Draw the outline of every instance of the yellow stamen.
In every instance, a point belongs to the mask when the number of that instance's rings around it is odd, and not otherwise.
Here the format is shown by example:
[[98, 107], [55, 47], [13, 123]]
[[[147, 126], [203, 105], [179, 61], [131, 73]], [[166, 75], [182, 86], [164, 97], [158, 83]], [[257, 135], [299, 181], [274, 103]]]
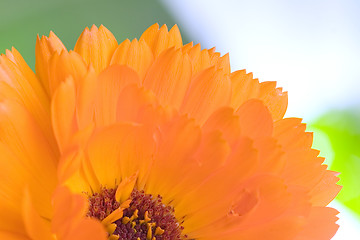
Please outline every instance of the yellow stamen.
[[152, 238], [152, 228], [150, 227], [148, 227], [147, 236], [147, 240], [151, 240]]
[[124, 217], [122, 220], [123, 225], [124, 224], [128, 224], [126, 223], [130, 222], [130, 218], [128, 217]]
[[146, 223], [152, 220], [151, 219], [148, 215], [149, 214], [147, 210], [144, 215], [144, 219]]
[[138, 209], [136, 209], [130, 219], [132, 221], [138, 218]]
[[166, 231], [162, 229], [163, 228], [157, 227], [154, 234], [157, 235], [161, 235]]
[[108, 240], [118, 240], [119, 239], [119, 235], [113, 235], [109, 236]]
[[106, 230], [109, 234], [112, 234], [115, 230], [117, 226], [115, 223], [113, 223], [105, 226]]

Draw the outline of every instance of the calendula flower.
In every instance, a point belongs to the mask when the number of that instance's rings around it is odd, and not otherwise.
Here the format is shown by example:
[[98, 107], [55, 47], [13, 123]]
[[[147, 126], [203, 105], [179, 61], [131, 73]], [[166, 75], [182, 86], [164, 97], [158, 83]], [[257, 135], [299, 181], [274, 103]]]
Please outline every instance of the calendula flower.
[[201, 49], [200, 45], [183, 44], [177, 25], [168, 31], [167, 27], [155, 24], [145, 31], [139, 40], [126, 40], [119, 44], [111, 33], [103, 26], [86, 28], [78, 40], [73, 51], [68, 51], [54, 33], [37, 39], [36, 48], [36, 75], [27, 65], [19, 53], [13, 49], [0, 57], [0, 184], [0, 239], [79, 240], [132, 239], [136, 240], [215, 239], [277, 239], [330, 239], [336, 231], [337, 210], [326, 207], [339, 191], [337, 174], [327, 170], [317, 150], [311, 149], [313, 134], [305, 132], [305, 125], [297, 118], [283, 118], [287, 105], [287, 94], [273, 82], [260, 82], [244, 70], [231, 72], [228, 54], [222, 56], [214, 49]]

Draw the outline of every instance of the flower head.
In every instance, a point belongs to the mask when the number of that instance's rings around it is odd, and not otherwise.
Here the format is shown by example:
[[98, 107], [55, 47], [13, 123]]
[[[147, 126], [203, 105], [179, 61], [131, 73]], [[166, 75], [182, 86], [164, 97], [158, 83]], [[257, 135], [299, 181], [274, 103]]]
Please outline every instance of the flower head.
[[305, 125], [297, 118], [283, 119], [287, 104], [287, 94], [273, 82], [260, 82], [244, 70], [231, 72], [228, 54], [222, 56], [214, 49], [201, 49], [200, 45], [183, 44], [177, 25], [169, 31], [165, 25], [160, 28], [156, 23], [145, 31], [139, 39], [126, 40], [119, 44], [109, 30], [103, 26], [86, 28], [79, 38], [73, 51], [68, 51], [53, 32], [36, 40], [36, 75], [27, 65], [19, 53], [13, 49], [0, 57], [0, 168], [2, 172], [0, 179], [0, 239], [93, 239], [97, 240], [130, 239], [151, 240], [174, 239], [330, 239], [337, 230], [336, 219], [337, 211], [325, 206], [335, 197], [339, 190], [337, 174], [327, 170], [317, 150], [311, 149], [313, 134], [305, 132]]

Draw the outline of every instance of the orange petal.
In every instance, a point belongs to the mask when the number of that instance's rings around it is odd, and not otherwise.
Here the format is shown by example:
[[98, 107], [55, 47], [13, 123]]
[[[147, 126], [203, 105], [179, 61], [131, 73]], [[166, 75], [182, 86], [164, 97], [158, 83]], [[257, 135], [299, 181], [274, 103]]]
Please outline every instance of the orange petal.
[[212, 54], [209, 53], [210, 57], [210, 64], [216, 66], [217, 69], [222, 69], [226, 74], [230, 74], [231, 70], [230, 68], [230, 64], [229, 53], [226, 54], [220, 57], [220, 53], [216, 52]]
[[[49, 198], [49, 194], [53, 189], [56, 184], [56, 178], [57, 152], [50, 146], [47, 138], [42, 133], [38, 125], [26, 110], [22, 106], [15, 102], [9, 100], [0, 104], [0, 141], [9, 151], [4, 153], [2, 162], [13, 158], [15, 162], [6, 167], [8, 176], [15, 181], [20, 181], [21, 186], [24, 182], [24, 178], [28, 177], [30, 192], [35, 194], [34, 203], [43, 216], [51, 217], [51, 210]], [[18, 172], [11, 168], [16, 166], [18, 167]], [[22, 178], [23, 171], [27, 173]]]
[[[155, 135], [155, 140], [157, 141], [159, 150], [157, 154], [154, 158], [155, 160], [148, 180], [146, 184], [146, 191], [157, 194], [162, 192], [166, 193], [172, 190], [179, 183], [179, 179], [183, 179], [184, 175], [189, 173], [192, 166], [193, 159], [191, 157], [196, 151], [201, 139], [201, 132], [199, 126], [196, 125], [194, 120], [190, 120], [184, 116], [179, 117], [175, 116], [172, 120], [166, 123], [162, 126], [160, 128], [157, 135]], [[160, 194], [166, 198], [168, 194]], [[159, 179], [167, 179], [167, 181], [163, 181]]]
[[274, 136], [282, 147], [287, 164], [286, 165], [282, 175], [289, 184], [299, 185], [304, 187], [310, 191], [311, 203], [317, 206], [326, 206], [336, 195], [339, 191], [341, 187], [336, 184], [338, 178], [336, 173], [326, 170], [327, 165], [322, 165], [324, 159], [318, 157], [319, 151], [311, 149], [312, 141], [312, 134], [305, 132], [306, 128], [305, 124], [301, 124], [301, 119], [292, 118], [288, 119], [283, 119], [275, 122], [274, 127]]
[[23, 219], [25, 224], [25, 228], [27, 232], [27, 233], [31, 239], [39, 239], [50, 240], [52, 239], [52, 235], [50, 229], [50, 222], [45, 220], [39, 214], [33, 206], [30, 194], [28, 190], [25, 190], [24, 195], [22, 206], [23, 212]]
[[[309, 218], [307, 223], [302, 231], [296, 236], [295, 240], [306, 240], [311, 239], [324, 240], [331, 239], [334, 235], [339, 227], [335, 222], [339, 219], [335, 216], [340, 212], [334, 209], [325, 207], [312, 207]], [[313, 230], [316, 229], [316, 231]]]
[[108, 240], [108, 235], [104, 228], [97, 220], [91, 219], [86, 219], [86, 218], [81, 220], [81, 221], [64, 240], [90, 240], [88, 239], [97, 240]]
[[192, 68], [193, 76], [200, 72], [201, 71], [210, 67], [214, 65], [217, 70], [222, 70], [226, 75], [230, 74], [230, 65], [229, 54], [225, 54], [224, 56], [220, 57], [220, 53], [216, 52], [215, 53], [215, 48], [211, 49], [210, 50], [206, 49], [201, 50], [201, 48], [200, 44], [193, 46], [192, 42], [182, 47], [182, 51], [185, 53], [188, 53], [190, 59], [192, 64]]
[[80, 79], [77, 93], [76, 106], [76, 112], [77, 122], [80, 130], [88, 127], [96, 122], [94, 118], [95, 112], [95, 102], [97, 91], [97, 77], [95, 71], [91, 68], [84, 77]]
[[242, 182], [246, 179], [255, 174], [256, 169], [258, 168], [260, 164], [258, 150], [254, 147], [254, 143], [250, 139], [245, 137], [240, 137], [237, 141], [232, 148], [232, 151], [227, 161], [229, 166], [229, 171], [235, 173], [237, 179], [236, 181]]
[[39, 99], [45, 106], [48, 106], [49, 100], [49, 98], [43, 86], [34, 73], [27, 64], [19, 52], [13, 47], [11, 51], [7, 50], [6, 51], [6, 57], [10, 59], [13, 63], [15, 63], [17, 67], [21, 72], [22, 74], [29, 83]]
[[246, 74], [246, 70], [241, 70], [231, 73], [232, 91], [231, 103], [230, 105], [236, 110], [246, 101], [253, 98], [257, 98], [259, 94], [260, 90], [259, 83], [258, 79], [253, 79], [253, 74], [251, 73]]
[[248, 227], [234, 232], [230, 232], [221, 236], [221, 239], [225, 240], [240, 239], [252, 240], [265, 239], [270, 239], [283, 240], [294, 239], [304, 224], [304, 220], [302, 217], [294, 216], [290, 216], [285, 218], [280, 218], [270, 222], [267, 224], [258, 225], [253, 227]]
[[112, 33], [106, 28], [102, 24], [98, 29], [94, 24], [89, 31], [87, 27], [82, 33], [77, 41], [75, 46], [74, 51], [80, 54], [87, 64], [91, 64], [94, 68], [97, 74], [99, 73], [109, 65], [112, 55], [118, 45], [116, 40]]
[[312, 134], [305, 132], [306, 128], [306, 125], [301, 123], [301, 119], [295, 118], [287, 118], [274, 122], [274, 136], [284, 148], [288, 151], [302, 149], [307, 149], [311, 148], [312, 144], [313, 138]]
[[13, 240], [28, 240], [30, 239], [26, 236], [19, 234], [18, 234], [11, 232], [4, 231], [0, 230], [0, 239]]
[[125, 65], [134, 69], [139, 75], [142, 82], [147, 72], [148, 68], [150, 67], [154, 60], [153, 54], [151, 50], [144, 40], [138, 41], [135, 39], [131, 42], [127, 39], [121, 43], [116, 49], [111, 59], [110, 65], [116, 64]]
[[18, 52], [14, 48], [12, 53], [7, 50], [7, 56], [3, 55], [0, 58], [0, 72], [1, 90], [1, 94], [4, 99], [13, 99], [24, 105], [34, 117], [49, 139], [53, 138], [49, 118], [49, 100], [42, 88], [38, 83], [38, 81], [24, 61]]
[[103, 129], [93, 136], [88, 145], [87, 152], [86, 151], [90, 163], [93, 169], [96, 169], [95, 174], [102, 186], [109, 188], [115, 188], [124, 178], [129, 177], [138, 171], [139, 171], [139, 183], [144, 181], [144, 176], [148, 173], [154, 151], [153, 136], [149, 129], [128, 123], [118, 123]]
[[84, 159], [85, 157], [83, 151], [77, 150], [72, 151], [68, 152], [61, 157], [57, 170], [59, 182], [60, 184], [68, 187], [72, 192], [77, 193], [85, 193], [83, 192], [91, 193], [92, 189], [93, 181], [87, 179], [86, 175], [84, 173], [82, 168], [84, 163]]
[[312, 189], [310, 193], [311, 199], [312, 204], [315, 206], [326, 206], [334, 199], [341, 189], [342, 187], [336, 184], [339, 180], [338, 176], [337, 178], [338, 173], [336, 172], [330, 171], [326, 171], [326, 172], [319, 183]]
[[[231, 151], [229, 144], [224, 140], [221, 132], [215, 130], [207, 133], [203, 133], [201, 145], [199, 146], [198, 150], [194, 156], [203, 171], [205, 170], [205, 175], [201, 176], [203, 177], [197, 176], [201, 180], [206, 178], [209, 173], [224, 165]], [[201, 175], [197, 173], [196, 175]]]
[[168, 29], [166, 25], [163, 25], [159, 30], [159, 25], [156, 23], [148, 28], [142, 35], [140, 38], [140, 41], [144, 39], [153, 52], [154, 56], [156, 57], [163, 51], [171, 47], [173, 47], [178, 48], [182, 46], [182, 40], [180, 32], [177, 26], [178, 25], [174, 25], [168, 33]]
[[[22, 200], [22, 195], [18, 193], [24, 186], [24, 179], [28, 179], [29, 174], [24, 167], [21, 162], [4, 144], [0, 144], [0, 152], [1, 156], [0, 162], [0, 166], [2, 173], [0, 176], [0, 180], [2, 184], [0, 186], [0, 231], [7, 231], [20, 234], [25, 234], [24, 225], [21, 215], [21, 208], [19, 208], [19, 204]], [[37, 182], [34, 180], [30, 183]]]
[[191, 65], [188, 56], [183, 54], [180, 50], [175, 50], [174, 47], [163, 52], [155, 61], [149, 70], [144, 81], [144, 87], [153, 91], [158, 98], [162, 105], [168, 105], [176, 107], [174, 108], [179, 108], [184, 98], [186, 92], [190, 84], [191, 76]]
[[[116, 118], [116, 114], [119, 95], [126, 85], [136, 83], [134, 84], [139, 84], [140, 80], [136, 72], [128, 67], [124, 66], [117, 65], [113, 65], [109, 67], [98, 76], [98, 85], [95, 114], [96, 124], [99, 126], [103, 126], [108, 125], [115, 122]], [[130, 105], [132, 103], [125, 103]]]
[[[145, 116], [147, 108], [154, 106], [154, 107], [158, 105], [155, 94], [149, 90], [143, 89], [145, 88], [140, 88], [134, 84], [131, 84], [124, 88], [119, 97], [117, 104], [117, 116], [116, 121], [125, 121], [143, 123], [147, 121], [155, 124], [155, 122], [150, 119], [149, 116]], [[155, 110], [155, 112], [159, 112]]]
[[[307, 189], [313, 189], [321, 180], [326, 170], [326, 166], [321, 164], [323, 163], [324, 159], [318, 157], [319, 151], [312, 149], [293, 151], [288, 152], [283, 148], [284, 153], [284, 157], [287, 163], [283, 172], [282, 175], [286, 180], [289, 184], [306, 186]], [[299, 169], [306, 169], [306, 171], [299, 171]]]
[[56, 52], [60, 54], [62, 50], [67, 51], [65, 47], [59, 38], [51, 31], [50, 32], [49, 37], [43, 36], [41, 38], [37, 37], [35, 49], [35, 53], [36, 59], [35, 67], [36, 73], [40, 80], [47, 93], [50, 95], [49, 80], [49, 61], [52, 55]]
[[[0, 143], [0, 155], [2, 156], [0, 160], [0, 168], [2, 171], [0, 178], [1, 185], [0, 186], [0, 229], [2, 230], [20, 234], [25, 234], [25, 228], [22, 219], [22, 210], [19, 204], [23, 201], [23, 197], [20, 191], [25, 188], [25, 184], [33, 186], [33, 194], [36, 198], [37, 206], [42, 203], [43, 209], [47, 207], [43, 205], [44, 201], [50, 201], [50, 198], [44, 198], [45, 194], [41, 193], [47, 190], [39, 184], [42, 184], [36, 175], [35, 177], [36, 171], [33, 169], [28, 170], [29, 164], [26, 164], [26, 160], [18, 157], [13, 153], [11, 151], [8, 146]], [[50, 208], [50, 203], [46, 206]], [[46, 212], [50, 212], [49, 208]], [[44, 211], [42, 211], [43, 215]], [[45, 199], [38, 199], [43, 198]]]
[[52, 96], [61, 82], [63, 82], [70, 76], [72, 77], [76, 86], [78, 86], [80, 81], [86, 74], [88, 69], [80, 55], [75, 52], [71, 51], [70, 52], [62, 51], [60, 54], [54, 53], [50, 60], [49, 84], [50, 92]]
[[273, 131], [273, 121], [269, 112], [262, 102], [258, 100], [253, 99], [249, 100], [240, 106], [236, 113], [239, 115], [242, 134], [249, 137], [253, 139], [271, 136]]
[[265, 104], [268, 108], [271, 113], [274, 120], [282, 119], [283, 118], [287, 108], [288, 101], [288, 97], [287, 92], [283, 92], [281, 88], [276, 88], [276, 82], [263, 82], [261, 83], [260, 84], [260, 89], [259, 98], [264, 101]]
[[[193, 48], [194, 47], [193, 42], [189, 42], [188, 44], [182, 46], [181, 49], [184, 53], [188, 53], [189, 55], [189, 53]], [[199, 45], [200, 47], [200, 44], [196, 44]]]
[[288, 190], [282, 179], [278, 177], [269, 175], [261, 175], [254, 178], [248, 182], [244, 184], [245, 188], [250, 192], [256, 192], [259, 200], [255, 209], [244, 220], [242, 224], [242, 228], [246, 228], [247, 226], [267, 224], [282, 214], [291, 206], [292, 196]]
[[[257, 191], [250, 191], [247, 189], [243, 189], [237, 196], [231, 209], [231, 214], [235, 216], [243, 217], [244, 216], [246, 217], [247, 214], [251, 214], [250, 212], [258, 205], [260, 198], [259, 200], [259, 195]], [[241, 221], [239, 217], [239, 222]]]
[[190, 59], [192, 64], [192, 74], [194, 75], [203, 70], [211, 66], [210, 58], [209, 53], [206, 49], [202, 50], [200, 44], [197, 44], [194, 46], [191, 45], [191, 48], [187, 45], [184, 46], [183, 51], [187, 53], [188, 53]]
[[[168, 182], [167, 180], [167, 194], [166, 198], [171, 199], [171, 203], [175, 208], [179, 218], [185, 215], [189, 212], [193, 212], [199, 210], [200, 206], [191, 202], [191, 206], [180, 202], [184, 201], [184, 196], [195, 189], [195, 191], [211, 176], [218, 172], [226, 163], [231, 150], [228, 144], [224, 139], [219, 131], [213, 131], [208, 133], [203, 133], [200, 145], [194, 155], [182, 159], [180, 164], [184, 164], [181, 168], [175, 166], [173, 170], [170, 170], [170, 167], [167, 167], [170, 177]], [[212, 201], [210, 197], [206, 202], [200, 200], [203, 204], [204, 209], [206, 209], [206, 204]], [[188, 203], [195, 200], [190, 198]], [[218, 211], [216, 214], [219, 216], [221, 215]], [[196, 135], [191, 138], [197, 137]]]
[[75, 116], [75, 103], [76, 99], [75, 92], [75, 87], [73, 79], [71, 77], [61, 84], [54, 94], [51, 105], [51, 109], [52, 123], [54, 132], [60, 151], [64, 152], [69, 145], [71, 137], [77, 129], [76, 121]]
[[203, 127], [203, 131], [208, 132], [214, 130], [220, 130], [224, 135], [224, 137], [229, 143], [231, 147], [239, 138], [241, 133], [241, 129], [240, 125], [239, 116], [235, 114], [233, 109], [232, 108], [224, 107], [225, 108], [221, 108], [212, 114], [209, 118], [205, 123]]
[[216, 70], [214, 66], [201, 72], [193, 79], [189, 89], [181, 106], [180, 112], [189, 114], [189, 116], [196, 119], [200, 124], [204, 123], [209, 116], [215, 111], [219, 108], [228, 105], [230, 101], [231, 93], [231, 83], [229, 77], [221, 70]]
[[169, 119], [173, 118], [173, 117], [178, 115], [178, 113], [172, 108], [168, 107], [164, 107], [156, 105], [149, 105], [145, 107], [139, 112], [136, 122], [138, 122], [148, 126], [152, 126], [156, 128], [156, 126], [162, 125], [169, 121]]
[[265, 139], [260, 139], [255, 141], [254, 144], [255, 148], [257, 148], [259, 155], [259, 167], [258, 171], [265, 173], [269, 173], [277, 175], [280, 175], [283, 171], [286, 164], [286, 159], [285, 159], [283, 150], [281, 147], [281, 145], [277, 144], [276, 140], [271, 138], [263, 138]]
[[253, 98], [259, 99], [263, 101], [265, 106], [268, 108], [271, 114], [274, 121], [283, 118], [287, 108], [287, 92], [282, 92], [282, 88], [276, 88], [276, 82], [265, 82], [259, 83], [258, 79], [253, 79], [253, 74], [251, 73], [246, 74], [246, 70], [242, 70], [231, 73], [232, 90], [231, 106], [237, 109], [246, 101]]
[[52, 232], [57, 233], [61, 240], [65, 236], [71, 231], [75, 224], [79, 222], [83, 218], [87, 212], [88, 208], [88, 202], [84, 196], [79, 194], [72, 194], [67, 187], [58, 186], [53, 194], [53, 198], [54, 216], [52, 220]]
[[[256, 166], [256, 151], [252, 147], [252, 142], [248, 139], [242, 139], [235, 154], [230, 155], [223, 165], [213, 170], [209, 176], [201, 180], [200, 187], [193, 189], [188, 194], [184, 194], [182, 202], [176, 206], [176, 210], [180, 208], [182, 213], [189, 218], [184, 223], [184, 230], [191, 232], [193, 230], [202, 228], [221, 219], [228, 214], [230, 210], [237, 193], [240, 189], [240, 185], [247, 174], [251, 174], [251, 170]], [[208, 211], [210, 207], [213, 211]], [[248, 169], [243, 167], [249, 167]]]
[[216, 69], [220, 69], [224, 71], [225, 74], [230, 74], [230, 64], [229, 55], [228, 53], [222, 56], [221, 55], [219, 52], [215, 52], [215, 47], [214, 47], [210, 49], [203, 49], [208, 52], [210, 60], [210, 65], [212, 65], [216, 67]]
[[65, 187], [58, 187], [54, 193], [53, 200], [55, 212], [54, 217], [52, 221], [52, 232], [56, 234], [57, 239], [72, 240], [84, 240], [89, 239], [102, 240], [106, 240], [107, 234], [105, 230], [102, 226], [100, 222], [95, 220], [86, 218], [85, 215], [88, 209], [88, 203], [84, 196], [77, 194], [73, 194]]
[[[24, 225], [21, 215], [21, 209], [19, 209], [19, 206], [14, 207], [4, 204], [2, 199], [0, 203], [1, 213], [0, 211], [0, 236], [2, 236], [1, 234], [5, 234], [6, 232], [11, 233], [15, 235], [21, 235], [25, 234], [26, 236], [26, 231]], [[1, 193], [1, 197], [4, 198], [3, 193]], [[19, 197], [20, 202], [23, 200]], [[3, 239], [8, 239], [6, 238], [0, 238]], [[16, 194], [20, 195], [19, 193]]]

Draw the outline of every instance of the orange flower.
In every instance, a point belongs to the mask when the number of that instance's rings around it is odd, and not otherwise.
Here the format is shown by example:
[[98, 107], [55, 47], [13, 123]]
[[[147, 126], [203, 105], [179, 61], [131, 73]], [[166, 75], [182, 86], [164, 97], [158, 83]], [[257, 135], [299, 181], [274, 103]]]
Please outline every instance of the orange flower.
[[259, 82], [244, 70], [231, 72], [228, 55], [221, 56], [215, 49], [201, 49], [200, 45], [182, 44], [181, 34], [175, 25], [169, 32], [165, 25], [160, 28], [156, 23], [145, 31], [139, 40], [126, 40], [119, 45], [113, 35], [103, 26], [86, 28], [75, 45], [74, 51], [68, 51], [53, 32], [47, 37], [38, 38], [36, 45], [36, 75], [27, 65], [19, 53], [13, 49], [0, 57], [0, 170], [0, 239], [40, 239], [73, 240], [136, 239], [144, 240], [179, 239], [281, 239], [330, 239], [337, 230], [336, 219], [337, 211], [325, 206], [335, 197], [339, 190], [337, 174], [327, 170], [316, 150], [311, 149], [313, 134], [305, 132], [305, 125], [297, 118], [283, 119], [287, 104], [287, 94], [273, 82]]

